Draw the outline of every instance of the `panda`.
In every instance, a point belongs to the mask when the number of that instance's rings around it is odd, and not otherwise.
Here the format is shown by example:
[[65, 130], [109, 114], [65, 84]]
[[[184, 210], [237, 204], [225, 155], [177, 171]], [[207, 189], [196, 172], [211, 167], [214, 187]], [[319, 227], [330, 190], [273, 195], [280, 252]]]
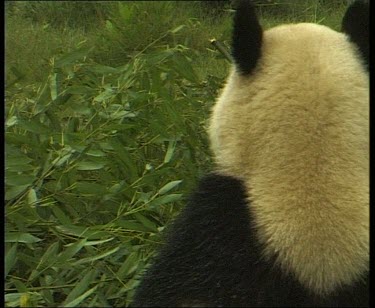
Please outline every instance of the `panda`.
[[286, 24], [262, 31], [252, 2], [241, 0], [235, 13], [232, 41], [233, 68], [222, 92], [213, 108], [209, 123], [208, 132], [216, 164], [216, 170], [202, 178], [187, 204], [173, 223], [166, 236], [166, 242], [149, 267], [136, 290], [132, 306], [139, 307], [369, 307], [369, 26], [369, 2], [356, 1], [347, 9], [342, 22], [342, 33], [324, 26], [310, 23]]

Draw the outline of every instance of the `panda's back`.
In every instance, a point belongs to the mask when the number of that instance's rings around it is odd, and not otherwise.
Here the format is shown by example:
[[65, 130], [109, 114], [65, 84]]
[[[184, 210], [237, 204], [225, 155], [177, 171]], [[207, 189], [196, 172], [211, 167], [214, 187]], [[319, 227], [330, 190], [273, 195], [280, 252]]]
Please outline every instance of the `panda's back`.
[[272, 255], [276, 252], [281, 266], [292, 270], [303, 284], [320, 293], [331, 291], [339, 285], [349, 283], [361, 276], [368, 266], [369, 130], [368, 122], [369, 108], [368, 75], [355, 47], [344, 35], [323, 26], [312, 24], [281, 25], [265, 32], [259, 62], [250, 76], [243, 76], [233, 72], [226, 87], [214, 108], [210, 129], [218, 165], [226, 174], [240, 178], [246, 183], [252, 211], [257, 225], [259, 239], [265, 246], [265, 254]]

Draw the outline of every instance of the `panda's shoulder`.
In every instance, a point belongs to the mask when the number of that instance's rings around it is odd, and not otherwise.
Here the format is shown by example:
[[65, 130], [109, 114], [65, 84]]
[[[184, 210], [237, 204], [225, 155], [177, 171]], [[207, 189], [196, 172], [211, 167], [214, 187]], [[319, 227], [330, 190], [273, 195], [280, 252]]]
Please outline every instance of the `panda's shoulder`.
[[242, 181], [237, 178], [216, 173], [211, 173], [200, 179], [196, 187], [189, 196], [185, 206], [177, 216], [169, 227], [166, 233], [166, 243], [174, 247], [178, 246], [189, 247], [193, 247], [203, 242], [207, 244], [205, 250], [216, 250], [218, 246], [237, 248], [246, 240], [249, 241], [252, 236], [251, 231], [252, 220], [250, 216], [249, 203], [245, 187]]
[[194, 217], [201, 216], [213, 218], [220, 220], [225, 218], [228, 219], [228, 215], [244, 215], [248, 210], [249, 203], [244, 183], [240, 179], [230, 176], [217, 173], [211, 173], [199, 179], [197, 186], [188, 198], [186, 207], [183, 210], [181, 215], [187, 218], [194, 216]]

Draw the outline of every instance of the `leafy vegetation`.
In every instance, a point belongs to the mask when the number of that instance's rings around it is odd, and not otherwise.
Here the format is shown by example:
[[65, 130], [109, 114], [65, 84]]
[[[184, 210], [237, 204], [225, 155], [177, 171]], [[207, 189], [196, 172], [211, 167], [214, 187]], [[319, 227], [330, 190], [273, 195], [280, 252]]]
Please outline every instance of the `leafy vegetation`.
[[[220, 14], [207, 14], [199, 3], [185, 2], [97, 2], [89, 4], [84, 2], [8, 2], [6, 8], [6, 96], [5, 151], [6, 155], [5, 224], [5, 301], [7, 307], [72, 307], [76, 306], [111, 307], [128, 306], [139, 278], [162, 239], [162, 231], [183, 205], [187, 195], [201, 175], [213, 169], [205, 129], [209, 111], [228, 71], [229, 64], [208, 42], [214, 36], [225, 44], [229, 43], [230, 27], [230, 7], [225, 5]], [[287, 18], [326, 23], [337, 29], [343, 6], [323, 10], [316, 0], [314, 11], [310, 0], [296, 15]], [[259, 7], [266, 26], [289, 20], [284, 16], [267, 15], [267, 9]]]

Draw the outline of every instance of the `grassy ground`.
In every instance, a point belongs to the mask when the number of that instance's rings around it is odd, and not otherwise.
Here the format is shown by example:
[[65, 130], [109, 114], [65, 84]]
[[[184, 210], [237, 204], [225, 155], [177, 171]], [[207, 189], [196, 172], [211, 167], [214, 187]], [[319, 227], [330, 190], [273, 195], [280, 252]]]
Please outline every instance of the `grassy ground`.
[[[213, 168], [204, 127], [211, 107], [229, 69], [229, 62], [209, 44], [209, 39], [216, 38], [229, 47], [231, 14], [228, 8], [220, 13], [210, 11], [200, 2], [138, 2], [15, 2], [6, 4], [6, 105], [6, 191], [5, 300], [8, 307], [49, 306], [84, 306], [115, 307], [128, 305], [141, 273], [160, 243], [163, 229], [184, 204], [184, 199], [194, 186], [198, 177]], [[344, 1], [309, 1], [285, 1], [280, 5], [259, 6], [259, 13], [266, 28], [282, 22], [318, 22], [339, 30]]]

